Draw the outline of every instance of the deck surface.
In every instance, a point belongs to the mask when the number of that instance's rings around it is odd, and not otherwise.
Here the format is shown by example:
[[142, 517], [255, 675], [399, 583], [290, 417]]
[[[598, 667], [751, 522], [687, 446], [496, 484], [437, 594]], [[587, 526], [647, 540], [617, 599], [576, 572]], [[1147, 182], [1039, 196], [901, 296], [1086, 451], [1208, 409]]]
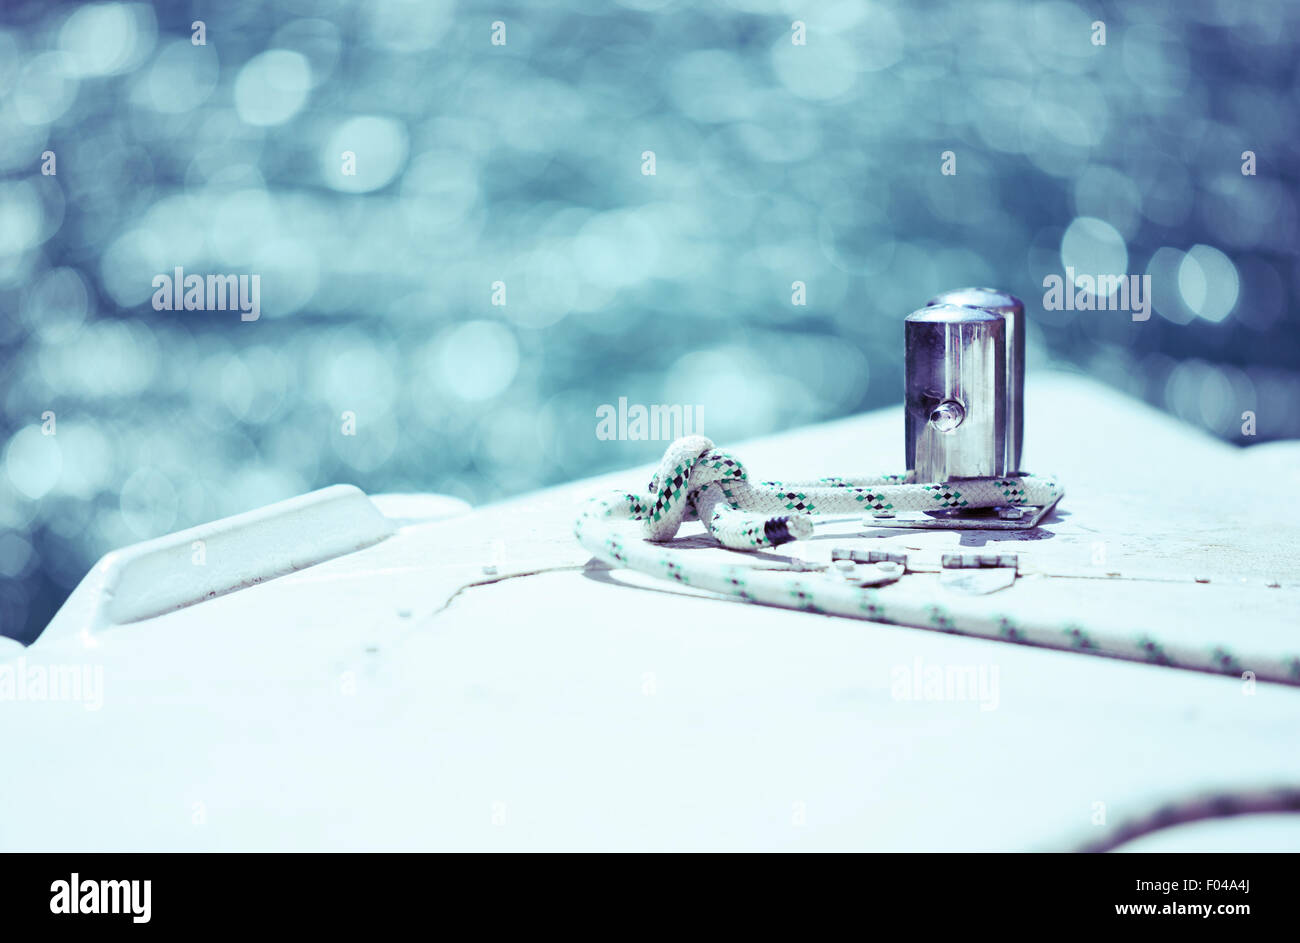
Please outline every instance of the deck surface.
[[[650, 466], [542, 492], [439, 522], [405, 527], [377, 545], [165, 615], [81, 632], [71, 613], [26, 650], [0, 650], [11, 665], [102, 667], [102, 705], [16, 701], [0, 705], [0, 735], [12, 760], [0, 780], [0, 849], [672, 849], [1011, 850], [1064, 847], [1095, 835], [1100, 809], [1111, 823], [1154, 802], [1202, 789], [1300, 783], [1300, 689], [738, 603], [592, 564], [570, 534], [580, 501], [602, 488], [644, 488]], [[1017, 552], [1032, 571], [1007, 590], [973, 601], [1013, 612], [1073, 612], [1144, 625], [1160, 636], [1282, 653], [1300, 648], [1300, 543], [1288, 497], [1300, 492], [1300, 442], [1238, 450], [1082, 378], [1054, 375], [1029, 383], [1025, 464], [1062, 477], [1067, 493], [1057, 512], [1032, 533], [886, 531], [852, 521], [829, 525], [804, 546], [767, 555], [827, 559], [832, 546], [882, 547], [926, 556], [964, 547]], [[730, 447], [761, 479], [899, 470], [902, 409], [891, 409]], [[1135, 849], [1300, 849], [1300, 816], [1260, 816], [1176, 828], [1130, 846]], [[932, 668], [983, 671], [983, 696], [958, 699], [900, 697], [898, 677]], [[896, 586], [899, 593], [942, 594], [935, 578], [917, 573]], [[681, 552], [723, 557], [688, 524]]]

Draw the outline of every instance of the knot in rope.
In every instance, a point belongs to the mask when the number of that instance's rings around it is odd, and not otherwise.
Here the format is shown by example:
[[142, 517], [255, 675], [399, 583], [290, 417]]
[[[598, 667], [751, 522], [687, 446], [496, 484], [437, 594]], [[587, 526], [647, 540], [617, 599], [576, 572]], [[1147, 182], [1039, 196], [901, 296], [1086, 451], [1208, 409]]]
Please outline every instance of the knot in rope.
[[1055, 479], [1027, 475], [1008, 478], [920, 484], [905, 474], [852, 478], [829, 477], [808, 481], [751, 481], [743, 463], [705, 437], [696, 435], [679, 438], [668, 447], [650, 483], [647, 496], [621, 494], [590, 503], [579, 520], [578, 531], [587, 517], [641, 520], [644, 538], [661, 543], [674, 537], [684, 522], [699, 519], [724, 548], [753, 551], [812, 536], [814, 514], [988, 507], [1051, 504], [1063, 494]]
[[[1171, 638], [1155, 648], [1147, 626], [1089, 625], [1073, 613], [1039, 612], [1027, 607], [1015, 617], [993, 613], [986, 606], [954, 602], [924, 591], [920, 572], [911, 576], [910, 588], [868, 587], [827, 575], [711, 559], [656, 544], [672, 539], [683, 522], [698, 519], [724, 548], [749, 551], [812, 535], [812, 515], [978, 508], [1021, 505], [1052, 506], [1064, 493], [1054, 478], [1024, 475], [1007, 478], [918, 483], [909, 475], [886, 475], [873, 478], [824, 478], [806, 482], [752, 481], [742, 463], [701, 435], [676, 440], [667, 450], [645, 494], [615, 493], [586, 502], [574, 525], [577, 542], [604, 563], [746, 602], [1111, 657], [1149, 663], [1157, 653], [1159, 664], [1237, 676], [1247, 664], [1259, 679], [1300, 684], [1300, 656], [1227, 651], [1223, 648]], [[642, 535], [629, 534], [623, 522], [640, 522]]]

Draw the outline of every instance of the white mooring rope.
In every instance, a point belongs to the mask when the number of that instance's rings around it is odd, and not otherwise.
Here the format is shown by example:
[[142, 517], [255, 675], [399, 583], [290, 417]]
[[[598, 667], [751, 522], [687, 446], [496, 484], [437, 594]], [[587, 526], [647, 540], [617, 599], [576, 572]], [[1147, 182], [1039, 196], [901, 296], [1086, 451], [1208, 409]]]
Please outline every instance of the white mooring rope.
[[[881, 510], [934, 510], [957, 507], [980, 508], [1015, 505], [1046, 506], [1061, 498], [1063, 490], [1054, 478], [1029, 476], [951, 483], [917, 483], [902, 475], [852, 479], [826, 478], [813, 482], [751, 482], [742, 464], [702, 435], [678, 439], [669, 447], [645, 496], [621, 493], [587, 502], [575, 523], [575, 535], [584, 548], [608, 564], [760, 604], [1236, 676], [1250, 670], [1257, 679], [1300, 685], [1300, 656], [1259, 656], [1218, 647], [1208, 649], [1155, 639], [1139, 625], [1127, 630], [1090, 626], [1075, 615], [1017, 619], [989, 616], [934, 602], [884, 598], [880, 591], [817, 572], [775, 571], [744, 565], [697, 561], [653, 544], [671, 539], [684, 521], [699, 519], [724, 548], [743, 551], [772, 547], [812, 535], [814, 514], [860, 513]], [[641, 521], [640, 536], [619, 523]]]

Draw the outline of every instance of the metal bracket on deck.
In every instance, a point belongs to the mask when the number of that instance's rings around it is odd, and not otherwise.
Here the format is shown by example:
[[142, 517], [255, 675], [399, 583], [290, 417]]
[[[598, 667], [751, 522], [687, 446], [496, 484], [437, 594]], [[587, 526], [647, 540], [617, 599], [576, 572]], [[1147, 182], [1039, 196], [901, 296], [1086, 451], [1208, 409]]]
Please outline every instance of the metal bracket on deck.
[[865, 523], [874, 527], [949, 530], [1021, 530], [1035, 528], [1055, 506], [1057, 502], [1042, 506], [1020, 506], [989, 508], [966, 508], [923, 511], [876, 512], [864, 519]]
[[895, 582], [901, 578], [907, 570], [907, 555], [875, 550], [859, 551], [836, 548], [832, 550], [832, 564], [838, 574], [845, 580], [859, 586], [878, 586]]
[[944, 553], [941, 558], [940, 585], [946, 589], [969, 595], [985, 595], [1013, 585], [1018, 572], [1018, 555], [1001, 553]]

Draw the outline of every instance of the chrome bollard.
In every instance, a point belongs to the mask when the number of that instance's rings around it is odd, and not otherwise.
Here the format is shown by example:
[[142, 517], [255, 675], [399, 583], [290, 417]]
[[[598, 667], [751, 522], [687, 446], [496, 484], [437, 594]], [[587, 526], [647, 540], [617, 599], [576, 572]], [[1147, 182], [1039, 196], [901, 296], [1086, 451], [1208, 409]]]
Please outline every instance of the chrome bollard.
[[908, 314], [905, 324], [905, 458], [919, 482], [940, 482], [964, 478], [998, 478], [1008, 474], [1008, 400], [1006, 318], [989, 310], [940, 303]]
[[1026, 331], [1024, 307], [1020, 299], [1006, 292], [987, 288], [962, 288], [943, 293], [930, 300], [929, 305], [949, 304], [983, 309], [1001, 315], [1006, 322], [1007, 402], [1006, 437], [1007, 453], [1006, 474], [1022, 473], [1023, 437], [1023, 419]]

